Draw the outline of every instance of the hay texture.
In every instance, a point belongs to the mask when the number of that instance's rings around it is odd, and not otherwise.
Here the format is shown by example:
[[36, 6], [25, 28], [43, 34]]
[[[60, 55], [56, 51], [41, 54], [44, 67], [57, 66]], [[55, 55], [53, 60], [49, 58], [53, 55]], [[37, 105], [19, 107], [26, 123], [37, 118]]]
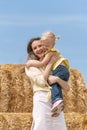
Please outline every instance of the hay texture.
[[[30, 130], [30, 128], [32, 120], [32, 111], [33, 103], [32, 105], [33, 99], [32, 100], [33, 95], [33, 92], [31, 86], [29, 77], [27, 77], [24, 71], [24, 65], [20, 64], [4, 64], [0, 65], [0, 130]], [[68, 130], [87, 130], [87, 88], [84, 79], [83, 75], [78, 70], [70, 68], [70, 75], [69, 84], [70, 90], [66, 92], [67, 91], [62, 90], [63, 94], [64, 104], [64, 110], [66, 122]]]
[[1, 65], [0, 70], [0, 112], [31, 112], [32, 110], [32, 93], [33, 95], [32, 90], [30, 85], [30, 81], [29, 79], [24, 72], [22, 73], [19, 71], [17, 70], [22, 66], [24, 65]]
[[[30, 130], [31, 125], [32, 121], [32, 115], [29, 113], [0, 113], [0, 130]], [[65, 113], [65, 117], [67, 128], [67, 130], [87, 130], [87, 115], [83, 114], [78, 114], [80, 113], [71, 112], [73, 113]]]
[[30, 127], [32, 122], [32, 118], [31, 114], [27, 113], [0, 113], [0, 130], [30, 130]]
[[70, 112], [75, 112], [82, 113], [86, 113], [86, 102], [87, 104], [86, 96], [87, 90], [85, 93], [86, 87], [86, 83], [85, 85], [84, 79], [82, 75], [78, 70], [74, 69], [70, 69], [70, 75], [69, 84], [70, 90], [66, 92], [63, 90], [64, 103], [65, 107], [64, 112], [67, 112], [65, 113]]
[[82, 114], [74, 112], [70, 113], [65, 113], [65, 116], [67, 127], [68, 130], [87, 130], [87, 115], [86, 114]]

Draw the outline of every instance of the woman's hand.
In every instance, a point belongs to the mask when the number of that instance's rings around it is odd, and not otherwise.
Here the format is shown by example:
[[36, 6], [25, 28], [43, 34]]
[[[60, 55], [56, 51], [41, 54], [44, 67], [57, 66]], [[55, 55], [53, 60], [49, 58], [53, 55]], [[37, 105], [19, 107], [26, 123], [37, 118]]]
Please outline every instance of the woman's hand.
[[58, 78], [58, 77], [50, 75], [48, 78], [48, 83], [51, 85], [57, 82]]
[[70, 89], [69, 86], [68, 82], [63, 80], [60, 78], [59, 77], [50, 75], [48, 78], [48, 82], [50, 86], [51, 85], [55, 83], [59, 84], [61, 87], [63, 89], [68, 91]]

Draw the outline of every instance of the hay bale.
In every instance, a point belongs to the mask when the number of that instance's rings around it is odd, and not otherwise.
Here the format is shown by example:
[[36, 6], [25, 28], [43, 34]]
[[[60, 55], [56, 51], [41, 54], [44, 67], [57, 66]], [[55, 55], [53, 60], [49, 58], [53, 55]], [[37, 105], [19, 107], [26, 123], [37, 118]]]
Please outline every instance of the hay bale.
[[[20, 64], [3, 64], [5, 65], [0, 65], [0, 113], [0, 130], [30, 130], [32, 119], [32, 114], [31, 116], [32, 108], [32, 102], [33, 91], [32, 91], [29, 77], [27, 77], [24, 71], [20, 71], [21, 69], [19, 68], [24, 68], [24, 65]], [[70, 69], [70, 77], [69, 81], [70, 91], [66, 92], [63, 90], [64, 103], [65, 107], [64, 109], [66, 122], [68, 130], [87, 130], [87, 115], [85, 114], [87, 111], [87, 89], [85, 84], [84, 79], [82, 75], [78, 70], [74, 69]]]
[[0, 130], [30, 130], [31, 125], [32, 121], [32, 117], [30, 113], [0, 113]]
[[68, 130], [87, 130], [86, 127], [87, 129], [86, 125], [87, 127], [87, 119], [86, 121], [87, 115], [73, 112], [71, 113], [65, 113], [65, 116], [67, 127]]
[[32, 90], [30, 86], [30, 81], [28, 77], [27, 77], [23, 71], [21, 74], [20, 68], [25, 66], [23, 65], [17, 65], [13, 64], [15, 65], [1, 65], [0, 70], [0, 84], [1, 82], [0, 88], [1, 92], [0, 93], [0, 111], [3, 112], [31, 112], [32, 110], [32, 94], [33, 94]]
[[87, 130], [87, 114], [85, 114], [84, 122], [84, 126], [83, 130]]
[[86, 114], [87, 112], [87, 86], [84, 91], [85, 95], [85, 99], [86, 109]]
[[[3, 65], [0, 65], [0, 83], [1, 81], [0, 90], [1, 90], [0, 95], [0, 111], [3, 112], [31, 112], [32, 110], [32, 97], [33, 93], [32, 91], [29, 77], [26, 76], [25, 72], [21, 71], [20, 72], [21, 68], [24, 68], [24, 65], [20, 64], [7, 64]], [[86, 103], [87, 103], [85, 94], [84, 90], [86, 87], [85, 82], [84, 84], [84, 79], [82, 75], [78, 70], [74, 69], [70, 69], [70, 80], [69, 78], [70, 91], [66, 92], [63, 89], [64, 105], [65, 105], [64, 112], [74, 112], [85, 113], [86, 111]]]
[[[11, 74], [9, 70], [6, 70], [0, 69], [0, 110], [1, 112], [5, 112], [8, 111], [9, 107], [10, 95], [10, 86], [12, 86], [11, 82], [11, 78], [12, 80]], [[1, 68], [1, 67], [0, 66], [0, 68]]]
[[30, 81], [29, 78], [24, 74], [26, 73], [20, 74], [20, 73], [16, 75], [14, 75], [12, 76], [12, 80], [13, 84], [10, 91], [11, 97], [11, 99], [9, 103], [10, 108], [9, 106], [9, 111], [14, 112], [32, 112], [32, 101], [33, 103], [32, 98], [33, 92], [30, 85]]
[[86, 87], [83, 76], [82, 75], [78, 70], [74, 69], [70, 69], [70, 77], [69, 81], [70, 91], [66, 92], [63, 90], [64, 102], [65, 107], [64, 112], [75, 112], [82, 113], [86, 113], [86, 102], [85, 104], [86, 100], [85, 97], [85, 93], [84, 91]]
[[[0, 113], [0, 130], [30, 130], [31, 125], [32, 121], [32, 115], [29, 113]], [[73, 112], [71, 113], [65, 113], [66, 124], [67, 126], [67, 130], [87, 130], [87, 115], [85, 114], [81, 114]]]

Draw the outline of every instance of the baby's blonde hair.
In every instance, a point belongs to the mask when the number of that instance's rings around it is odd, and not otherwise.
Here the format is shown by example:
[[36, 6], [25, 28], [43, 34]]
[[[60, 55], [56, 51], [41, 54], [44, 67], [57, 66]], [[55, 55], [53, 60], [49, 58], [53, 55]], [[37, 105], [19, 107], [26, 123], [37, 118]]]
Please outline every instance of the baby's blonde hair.
[[55, 34], [51, 31], [46, 31], [48, 32], [44, 32], [42, 35], [41, 39], [43, 40], [51, 38], [52, 39], [55, 41], [55, 40], [59, 40], [60, 38], [60, 36], [55, 36]]

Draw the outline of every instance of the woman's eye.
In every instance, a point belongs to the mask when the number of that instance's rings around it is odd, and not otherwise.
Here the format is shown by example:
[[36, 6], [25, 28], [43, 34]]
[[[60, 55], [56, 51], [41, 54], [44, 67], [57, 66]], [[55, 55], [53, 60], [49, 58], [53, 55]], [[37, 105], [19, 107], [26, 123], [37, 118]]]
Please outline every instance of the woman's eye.
[[36, 50], [36, 46], [35, 48], [32, 49], [35, 50]]
[[40, 48], [42, 45], [39, 45]]

